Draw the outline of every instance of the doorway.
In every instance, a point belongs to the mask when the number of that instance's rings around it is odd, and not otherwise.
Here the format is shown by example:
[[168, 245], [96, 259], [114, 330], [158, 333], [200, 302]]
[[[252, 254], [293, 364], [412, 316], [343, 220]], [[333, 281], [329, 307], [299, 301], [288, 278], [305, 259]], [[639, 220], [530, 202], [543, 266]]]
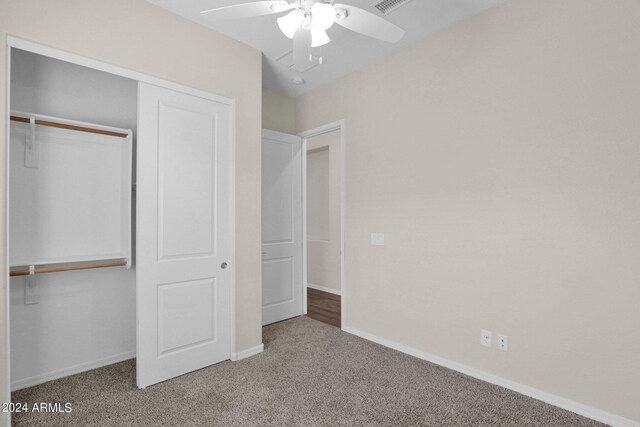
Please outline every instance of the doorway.
[[307, 315], [312, 318], [337, 327], [341, 327], [341, 190], [341, 166], [341, 132], [339, 128], [306, 138], [306, 251], [307, 267], [306, 272], [307, 292]]
[[345, 229], [344, 225], [345, 209], [345, 123], [341, 120], [295, 135], [263, 129], [262, 164], [262, 324], [266, 325], [305, 314], [338, 327], [344, 326], [346, 293], [345, 268]]

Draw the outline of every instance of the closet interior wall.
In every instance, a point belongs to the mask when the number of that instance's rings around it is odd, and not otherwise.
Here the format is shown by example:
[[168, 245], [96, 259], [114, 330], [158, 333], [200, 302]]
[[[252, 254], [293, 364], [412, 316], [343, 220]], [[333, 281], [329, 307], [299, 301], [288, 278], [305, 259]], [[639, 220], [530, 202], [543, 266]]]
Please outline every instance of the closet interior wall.
[[[25, 387], [48, 379], [130, 358], [135, 356], [135, 265], [129, 270], [122, 267], [43, 274], [37, 275], [40, 303], [31, 305], [24, 304], [25, 277], [12, 277], [10, 285], [11, 371], [12, 389]], [[137, 114], [137, 82], [95, 70], [12, 48], [11, 63], [11, 110], [27, 112], [134, 130], [133, 160], [135, 181], [135, 149]], [[133, 197], [133, 212], [135, 212], [135, 197]]]

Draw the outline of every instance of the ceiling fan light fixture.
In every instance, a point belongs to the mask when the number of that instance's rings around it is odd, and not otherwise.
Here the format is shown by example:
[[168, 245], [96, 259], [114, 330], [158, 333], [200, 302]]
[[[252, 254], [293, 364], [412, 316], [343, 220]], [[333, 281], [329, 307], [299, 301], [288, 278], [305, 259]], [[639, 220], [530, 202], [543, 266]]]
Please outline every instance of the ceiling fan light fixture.
[[322, 46], [330, 42], [331, 40], [327, 34], [325, 29], [314, 25], [311, 29], [312, 47], [317, 47]]
[[301, 10], [297, 9], [284, 16], [277, 19], [278, 25], [284, 35], [290, 39], [293, 39], [296, 32], [302, 24], [304, 19], [304, 14]]
[[311, 13], [313, 20], [313, 24], [323, 30], [327, 30], [335, 23], [336, 19], [336, 11], [333, 5], [326, 3], [322, 2], [318, 2], [313, 5], [311, 9]]

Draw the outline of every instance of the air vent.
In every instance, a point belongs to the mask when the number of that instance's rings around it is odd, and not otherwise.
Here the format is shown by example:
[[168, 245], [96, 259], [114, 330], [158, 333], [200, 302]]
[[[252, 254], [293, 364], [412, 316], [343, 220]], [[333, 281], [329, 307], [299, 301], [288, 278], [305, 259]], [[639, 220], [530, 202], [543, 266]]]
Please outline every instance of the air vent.
[[382, 0], [382, 1], [375, 3], [373, 6], [381, 12], [382, 14], [386, 15], [403, 5], [410, 2], [412, 0]]

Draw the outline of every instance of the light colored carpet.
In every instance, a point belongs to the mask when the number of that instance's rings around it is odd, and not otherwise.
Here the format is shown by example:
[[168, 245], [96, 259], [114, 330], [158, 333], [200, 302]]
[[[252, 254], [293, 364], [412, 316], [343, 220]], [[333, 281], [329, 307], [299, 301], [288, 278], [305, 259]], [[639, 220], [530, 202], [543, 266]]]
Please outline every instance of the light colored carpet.
[[131, 360], [19, 391], [13, 394], [14, 402], [71, 402], [74, 410], [69, 414], [26, 413], [14, 415], [15, 426], [124, 426], [128, 425], [291, 426], [342, 426], [346, 425], [375, 426], [595, 426], [601, 424], [513, 392], [391, 350], [343, 332], [336, 328], [305, 317], [300, 317], [264, 328], [265, 353], [239, 362], [224, 362], [142, 390], [135, 388], [135, 362]]

